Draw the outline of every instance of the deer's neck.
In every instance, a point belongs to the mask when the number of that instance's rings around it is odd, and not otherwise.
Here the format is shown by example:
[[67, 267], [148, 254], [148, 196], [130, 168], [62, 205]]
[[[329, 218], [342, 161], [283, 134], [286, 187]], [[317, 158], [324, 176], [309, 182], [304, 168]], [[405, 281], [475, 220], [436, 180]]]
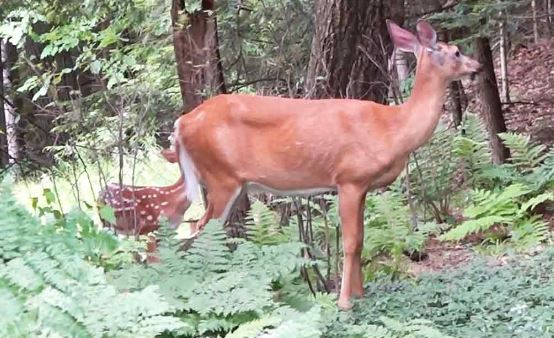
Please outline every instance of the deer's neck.
[[409, 154], [429, 140], [433, 133], [437, 125], [441, 115], [447, 87], [448, 81], [431, 70], [432, 65], [419, 62], [416, 72], [415, 82], [411, 97], [406, 102], [399, 106], [399, 115], [398, 113], [400, 127], [397, 132], [398, 140], [400, 147], [405, 154]]

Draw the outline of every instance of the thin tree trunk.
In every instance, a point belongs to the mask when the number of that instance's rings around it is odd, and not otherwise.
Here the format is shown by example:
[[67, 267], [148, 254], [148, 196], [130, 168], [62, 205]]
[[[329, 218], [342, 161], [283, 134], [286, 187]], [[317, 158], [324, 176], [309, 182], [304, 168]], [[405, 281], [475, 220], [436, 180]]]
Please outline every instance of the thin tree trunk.
[[506, 132], [506, 126], [501, 107], [501, 102], [498, 90], [493, 61], [492, 52], [490, 46], [489, 38], [479, 37], [474, 40], [475, 55], [477, 59], [483, 66], [483, 71], [479, 78], [479, 92], [481, 105], [489, 136], [489, 140], [492, 152], [492, 157], [493, 163], [497, 164], [504, 163], [506, 159], [510, 156], [508, 148], [502, 142], [498, 135], [499, 133]]
[[23, 143], [19, 136], [19, 124], [17, 114], [16, 107], [23, 108], [23, 103], [22, 94], [15, 91], [16, 86], [19, 81], [19, 70], [14, 67], [17, 61], [18, 56], [16, 46], [8, 42], [4, 42], [3, 47], [4, 48], [3, 52], [4, 60], [3, 64], [4, 68], [3, 78], [4, 80], [3, 85], [5, 97], [10, 99], [8, 101], [4, 100], [5, 115], [6, 121], [6, 134], [8, 146], [8, 151], [10, 162], [14, 162], [18, 159], [22, 159], [21, 148]]
[[532, 8], [533, 26], [533, 30], [534, 42], [537, 43], [538, 43], [539, 39], [538, 22], [537, 15], [537, 11], [536, 0], [532, 0], [531, 3]]
[[501, 75], [501, 79], [502, 97], [506, 103], [510, 103], [509, 82], [508, 78], [507, 55], [507, 36], [505, 26], [505, 22], [502, 20], [499, 25], [500, 27], [500, 57]]
[[[214, 0], [203, 0], [201, 10], [191, 13], [187, 13], [184, 0], [172, 0], [171, 16], [173, 29], [174, 48], [181, 92], [185, 113], [189, 112], [210, 96], [227, 92], [225, 84], [219, 49]], [[228, 233], [232, 236], [244, 236], [244, 230], [243, 226], [246, 214], [250, 207], [248, 196], [245, 192], [238, 198], [228, 220]], [[206, 202], [205, 191], [203, 197]]]
[[463, 112], [468, 103], [464, 104], [463, 100], [464, 92], [463, 86], [461, 81], [453, 81], [450, 85], [450, 91], [454, 106], [452, 112], [453, 123], [456, 128], [460, 126], [463, 118]]
[[9, 164], [9, 158], [7, 136], [7, 128], [5, 110], [5, 102], [4, 79], [4, 60], [3, 56], [4, 44], [4, 39], [0, 39], [0, 166], [5, 167]]
[[552, 0], [545, 0], [546, 2], [546, 23], [548, 26], [548, 32], [552, 37]]

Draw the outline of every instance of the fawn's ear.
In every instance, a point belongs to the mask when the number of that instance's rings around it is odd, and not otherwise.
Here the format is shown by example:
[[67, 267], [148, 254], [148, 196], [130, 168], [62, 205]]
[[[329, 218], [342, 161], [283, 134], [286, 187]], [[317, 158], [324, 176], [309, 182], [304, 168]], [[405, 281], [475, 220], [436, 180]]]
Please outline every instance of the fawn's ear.
[[162, 152], [161, 151], [163, 157], [170, 163], [175, 163], [179, 160], [178, 159], [176, 152], [172, 149], [163, 149]]
[[424, 20], [419, 20], [416, 26], [419, 41], [423, 46], [428, 48], [435, 49], [437, 41], [437, 36], [436, 32], [428, 22]]
[[416, 54], [419, 47], [419, 42], [416, 36], [412, 33], [402, 28], [392, 21], [390, 20], [386, 20], [388, 31], [392, 41], [395, 49]]

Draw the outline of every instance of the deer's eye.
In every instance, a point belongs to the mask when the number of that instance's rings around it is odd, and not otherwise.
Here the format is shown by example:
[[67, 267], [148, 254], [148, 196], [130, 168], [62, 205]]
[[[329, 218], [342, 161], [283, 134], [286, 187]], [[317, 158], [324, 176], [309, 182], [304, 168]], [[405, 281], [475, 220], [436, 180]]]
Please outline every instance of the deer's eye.
[[460, 55], [461, 55], [459, 51], [456, 51], [455, 53], [455, 57], [460, 57]]

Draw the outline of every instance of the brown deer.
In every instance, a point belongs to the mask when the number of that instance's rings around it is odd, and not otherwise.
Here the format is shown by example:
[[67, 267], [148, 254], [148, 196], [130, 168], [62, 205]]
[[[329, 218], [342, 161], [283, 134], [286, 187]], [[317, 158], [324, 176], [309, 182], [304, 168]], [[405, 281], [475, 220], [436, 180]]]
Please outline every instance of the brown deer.
[[[146, 235], [158, 229], [162, 218], [166, 218], [169, 222], [170, 228], [176, 228], [181, 224], [185, 212], [190, 206], [191, 202], [186, 196], [186, 189], [183, 178], [181, 176], [175, 184], [167, 186], [144, 186], [120, 185], [116, 183], [110, 183], [100, 192], [99, 201], [99, 205], [107, 205], [113, 208], [115, 217], [115, 224], [110, 223], [103, 219], [102, 220], [104, 227], [113, 228], [119, 233], [130, 235]], [[162, 153], [168, 160], [174, 162], [174, 152], [165, 149]], [[155, 243], [150, 239], [148, 251], [155, 251], [156, 247]]]
[[207, 209], [194, 230], [201, 230], [210, 219], [217, 218], [224, 221], [238, 196], [246, 190], [265, 191], [281, 194], [311, 194], [333, 191], [338, 191], [340, 217], [342, 226], [344, 258], [342, 280], [338, 304], [343, 309], [349, 308], [351, 296], [363, 296], [361, 257], [364, 236], [363, 217], [365, 196], [368, 191], [385, 187], [395, 180], [407, 163], [410, 153], [428, 141], [438, 124], [447, 87], [451, 81], [476, 74], [481, 70], [481, 64], [462, 54], [456, 46], [436, 41], [436, 33], [426, 21], [417, 22], [417, 36], [390, 21], [386, 21], [395, 49], [415, 54], [417, 61], [415, 84], [410, 98], [402, 105], [388, 106], [369, 101], [349, 99], [327, 99], [313, 100], [231, 94], [214, 96], [174, 122], [175, 149], [186, 184], [188, 200], [196, 200], [200, 185], [205, 187], [207, 194]]

